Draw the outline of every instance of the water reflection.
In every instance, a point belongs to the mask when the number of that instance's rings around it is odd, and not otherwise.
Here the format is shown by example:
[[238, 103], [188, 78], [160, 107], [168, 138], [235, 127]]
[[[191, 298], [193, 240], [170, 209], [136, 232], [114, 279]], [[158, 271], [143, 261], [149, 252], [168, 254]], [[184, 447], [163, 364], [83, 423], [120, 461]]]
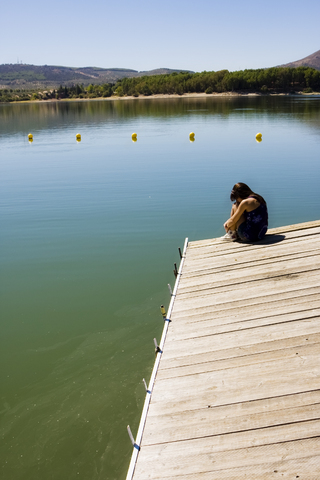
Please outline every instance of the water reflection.
[[272, 117], [287, 116], [300, 122], [307, 123], [320, 130], [319, 97], [254, 96], [252, 97], [212, 97], [190, 98], [186, 97], [163, 99], [155, 98], [127, 100], [110, 100], [34, 103], [0, 105], [0, 136], [19, 133], [26, 134], [31, 130], [38, 131], [49, 129], [60, 129], [71, 124], [76, 125], [106, 125], [137, 118], [149, 118], [158, 119], [197, 116], [206, 117], [219, 116], [223, 117], [248, 118], [266, 113]]

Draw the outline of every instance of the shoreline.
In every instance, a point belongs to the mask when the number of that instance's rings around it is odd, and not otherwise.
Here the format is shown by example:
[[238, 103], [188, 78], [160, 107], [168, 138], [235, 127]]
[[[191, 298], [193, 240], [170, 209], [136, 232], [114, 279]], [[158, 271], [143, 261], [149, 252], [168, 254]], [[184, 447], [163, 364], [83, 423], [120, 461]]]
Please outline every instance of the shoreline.
[[151, 99], [158, 99], [201, 98], [228, 97], [259, 97], [282, 96], [290, 96], [294, 97], [299, 96], [320, 96], [320, 92], [304, 93], [305, 92], [287, 93], [269, 93], [247, 92], [234, 92], [230, 91], [230, 92], [213, 93], [207, 94], [205, 92], [197, 93], [186, 93], [181, 95], [177, 94], [158, 94], [145, 96], [140, 94], [138, 97], [130, 96], [114, 96], [108, 97], [86, 98], [75, 98], [55, 99], [41, 100], [43, 99], [33, 100], [25, 100], [9, 102], [3, 102], [3, 104], [20, 104], [24, 103], [28, 104], [39, 103], [73, 102], [106, 101], [142, 100]]

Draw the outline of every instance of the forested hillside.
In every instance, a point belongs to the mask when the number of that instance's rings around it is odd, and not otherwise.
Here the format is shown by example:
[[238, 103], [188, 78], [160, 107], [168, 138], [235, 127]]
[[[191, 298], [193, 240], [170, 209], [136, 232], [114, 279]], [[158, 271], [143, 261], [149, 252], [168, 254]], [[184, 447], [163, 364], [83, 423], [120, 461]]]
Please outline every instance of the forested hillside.
[[148, 96], [160, 94], [176, 94], [181, 95], [189, 93], [204, 93], [208, 94], [230, 92], [248, 93], [253, 92], [263, 94], [292, 93], [301, 92], [305, 93], [320, 92], [320, 71], [308, 67], [288, 68], [275, 68], [268, 69], [248, 70], [233, 72], [226, 70], [215, 72], [204, 72], [191, 74], [186, 72], [130, 78], [124, 78], [112, 83], [107, 83], [95, 85], [91, 84], [87, 86], [80, 84], [69, 86], [61, 86], [57, 89], [40, 90], [8, 89], [0, 90], [0, 102], [9, 102], [16, 101], [79, 98], [121, 97], [126, 96]]
[[134, 95], [173, 94], [180, 94], [196, 92], [198, 93], [203, 92], [210, 94], [215, 92], [219, 93], [233, 91], [255, 91], [264, 93], [295, 92], [307, 89], [320, 91], [320, 72], [311, 68], [304, 67], [294, 68], [274, 68], [265, 69], [249, 70], [231, 72], [225, 70], [214, 72], [204, 72], [192, 74], [188, 73], [174, 73], [170, 75], [159, 75], [147, 77], [133, 78], [123, 78], [117, 82], [114, 89], [114, 93], [118, 95]]

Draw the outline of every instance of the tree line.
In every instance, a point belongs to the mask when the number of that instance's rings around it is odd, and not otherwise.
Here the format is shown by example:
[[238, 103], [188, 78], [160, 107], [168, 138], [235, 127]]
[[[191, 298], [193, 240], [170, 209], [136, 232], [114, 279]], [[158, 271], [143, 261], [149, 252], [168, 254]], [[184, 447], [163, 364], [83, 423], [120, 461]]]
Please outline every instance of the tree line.
[[4, 89], [0, 90], [0, 103], [6, 102], [44, 100], [56, 100], [86, 98], [90, 99], [93, 98], [110, 97], [113, 93], [114, 84], [108, 83], [109, 84], [83, 86], [78, 84], [70, 86], [64, 86], [60, 85], [60, 88], [48, 90], [30, 89]]
[[254, 92], [266, 94], [271, 93], [291, 93], [302, 92], [307, 93], [320, 92], [320, 71], [309, 67], [285, 68], [274, 67], [266, 69], [249, 69], [241, 71], [230, 72], [226, 70], [211, 72], [190, 73], [184, 72], [160, 75], [147, 76], [127, 78], [123, 78], [114, 83], [107, 83], [100, 85], [90, 85], [85, 87], [78, 84], [71, 86], [61, 86], [57, 89], [41, 91], [34, 90], [8, 89], [0, 90], [0, 102], [6, 102], [36, 100], [64, 99], [81, 98], [95, 98], [127, 96], [147, 96], [159, 94], [175, 94], [182, 95], [186, 93], [203, 93], [207, 94], [229, 92], [239, 92], [243, 93]]
[[255, 69], [231, 72], [227, 70], [222, 70], [217, 72], [185, 73], [174, 73], [170, 75], [159, 75], [147, 77], [129, 78], [124, 78], [120, 80], [115, 84], [114, 91], [115, 95], [134, 95], [177, 94], [181, 95], [185, 93], [203, 93], [244, 92], [252, 91], [263, 93], [287, 93], [308, 90], [308, 92], [316, 91], [320, 92], [320, 71], [308, 67], [288, 68], [279, 68], [276, 67], [267, 69]]

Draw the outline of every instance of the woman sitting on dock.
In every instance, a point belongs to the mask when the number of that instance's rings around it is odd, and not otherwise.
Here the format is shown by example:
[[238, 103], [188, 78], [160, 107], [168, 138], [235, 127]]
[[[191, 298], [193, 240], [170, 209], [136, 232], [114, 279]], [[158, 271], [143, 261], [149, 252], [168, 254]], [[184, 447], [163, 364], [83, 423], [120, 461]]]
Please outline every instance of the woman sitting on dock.
[[261, 240], [266, 234], [268, 227], [268, 216], [267, 205], [263, 197], [255, 193], [245, 184], [240, 182], [234, 185], [230, 195], [231, 201], [235, 202], [232, 207], [230, 218], [224, 223], [224, 227], [227, 233], [223, 238], [230, 241], [240, 240], [248, 242]]

